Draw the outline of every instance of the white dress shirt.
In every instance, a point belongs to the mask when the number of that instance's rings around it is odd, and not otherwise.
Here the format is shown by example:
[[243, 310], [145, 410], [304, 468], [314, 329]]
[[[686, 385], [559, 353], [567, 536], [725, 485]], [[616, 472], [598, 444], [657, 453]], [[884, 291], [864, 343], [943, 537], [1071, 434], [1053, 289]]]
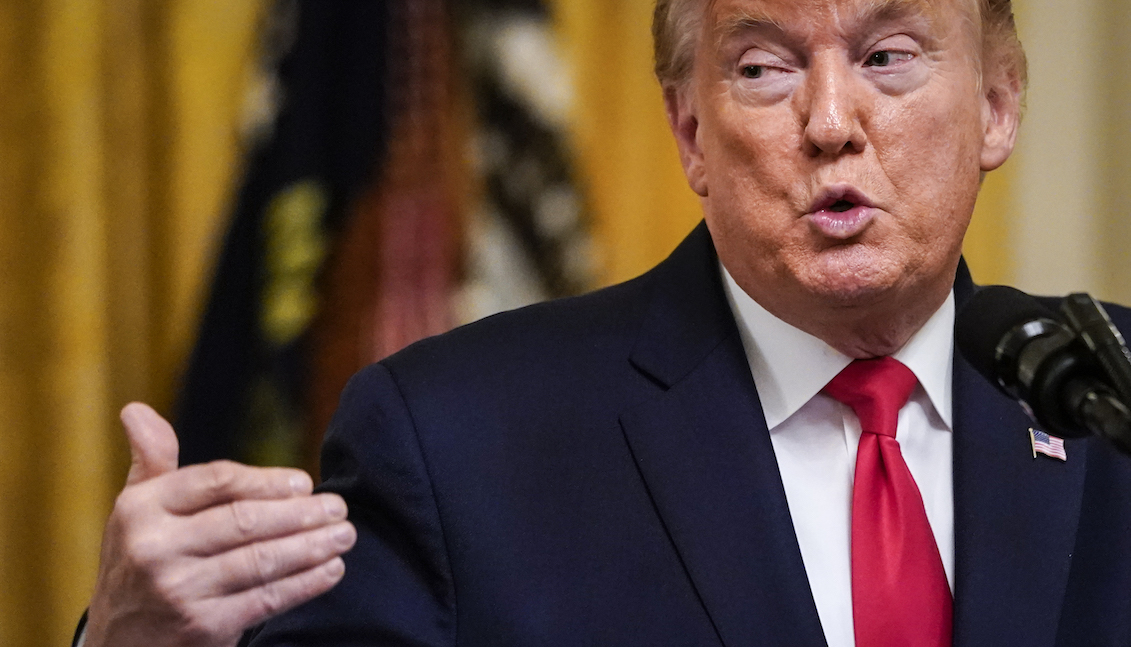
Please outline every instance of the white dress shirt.
[[[723, 267], [727, 297], [734, 313], [769, 430], [811, 590], [829, 647], [854, 647], [850, 557], [852, 481], [861, 427], [851, 409], [819, 391], [852, 360], [823, 342], [775, 317], [748, 296]], [[952, 592], [954, 583], [952, 460], [952, 373], [954, 298], [952, 293], [944, 304], [894, 357], [910, 368], [920, 382], [898, 416], [897, 438], [904, 458], [918, 486]]]

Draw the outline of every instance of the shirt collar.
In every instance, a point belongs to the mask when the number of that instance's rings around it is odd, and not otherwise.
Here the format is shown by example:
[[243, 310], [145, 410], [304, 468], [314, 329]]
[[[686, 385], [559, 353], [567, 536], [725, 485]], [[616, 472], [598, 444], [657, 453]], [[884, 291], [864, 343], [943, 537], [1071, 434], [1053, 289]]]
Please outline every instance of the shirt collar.
[[[771, 430], [792, 416], [853, 360], [823, 341], [781, 320], [767, 311], [740, 288], [720, 262], [727, 299], [734, 314], [768, 426]], [[944, 303], [894, 356], [912, 370], [936, 411], [948, 428], [952, 428], [953, 331], [955, 310], [953, 291]]]

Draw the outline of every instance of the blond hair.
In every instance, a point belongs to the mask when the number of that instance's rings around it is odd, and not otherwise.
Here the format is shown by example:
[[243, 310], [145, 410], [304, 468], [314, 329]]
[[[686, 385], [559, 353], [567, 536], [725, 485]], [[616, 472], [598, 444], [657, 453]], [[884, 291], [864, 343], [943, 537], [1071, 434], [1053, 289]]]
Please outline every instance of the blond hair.
[[[666, 89], [683, 85], [690, 77], [694, 60], [694, 52], [702, 25], [702, 19], [712, 0], [657, 0], [654, 12], [652, 28], [655, 60], [655, 73], [661, 85]], [[982, 56], [983, 70], [995, 69], [1004, 71], [1024, 89], [1027, 82], [1027, 64], [1025, 54], [1017, 34], [1011, 0], [975, 0], [979, 6], [983, 47]]]

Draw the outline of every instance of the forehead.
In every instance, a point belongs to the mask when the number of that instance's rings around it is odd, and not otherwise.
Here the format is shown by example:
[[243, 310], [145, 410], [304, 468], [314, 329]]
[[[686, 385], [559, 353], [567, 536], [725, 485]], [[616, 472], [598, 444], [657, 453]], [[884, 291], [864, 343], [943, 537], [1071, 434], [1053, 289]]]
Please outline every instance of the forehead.
[[800, 27], [820, 32], [838, 31], [889, 21], [917, 19], [944, 31], [967, 26], [978, 27], [978, 0], [707, 0], [703, 27], [718, 40], [751, 27], [770, 26], [785, 30]]

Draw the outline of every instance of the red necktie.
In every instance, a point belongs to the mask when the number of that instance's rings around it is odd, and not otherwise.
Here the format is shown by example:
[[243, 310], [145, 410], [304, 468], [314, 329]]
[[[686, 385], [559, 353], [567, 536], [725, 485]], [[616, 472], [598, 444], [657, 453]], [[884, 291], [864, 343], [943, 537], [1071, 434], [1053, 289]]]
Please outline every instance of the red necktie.
[[927, 518], [921, 494], [901, 454], [896, 435], [899, 410], [904, 406], [917, 382], [911, 370], [895, 359], [887, 357], [854, 361], [827, 385], [823, 392], [853, 409], [862, 426], [854, 478], [851, 541], [853, 611], [856, 647], [950, 647], [952, 634], [952, 598], [940, 556]]

